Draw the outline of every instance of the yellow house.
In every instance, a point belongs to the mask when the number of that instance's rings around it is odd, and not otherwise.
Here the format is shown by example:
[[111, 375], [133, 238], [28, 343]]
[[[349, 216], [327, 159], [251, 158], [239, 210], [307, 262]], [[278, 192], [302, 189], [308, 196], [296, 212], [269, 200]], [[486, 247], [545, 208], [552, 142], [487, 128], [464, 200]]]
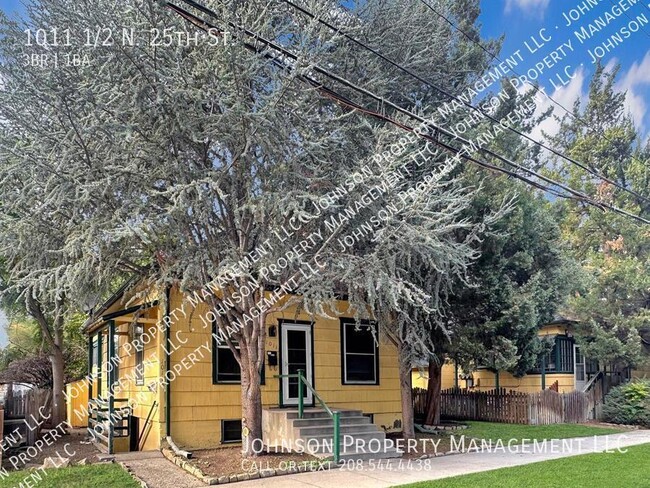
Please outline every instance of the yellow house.
[[[466, 374], [449, 361], [444, 364], [442, 370], [442, 389], [457, 387], [483, 391], [492, 390], [498, 387], [518, 391], [530, 393], [551, 387], [556, 388], [560, 393], [583, 389], [594, 375], [598, 373], [598, 367], [596, 363], [585, 358], [580, 352], [580, 347], [576, 344], [572, 334], [572, 330], [575, 323], [569, 320], [560, 318], [540, 328], [538, 334], [553, 340], [553, 348], [549, 354], [541, 360], [537, 368], [520, 378], [516, 378], [509, 373], [504, 371], [496, 372], [487, 368], [479, 368], [475, 371]], [[412, 374], [413, 387], [426, 388], [428, 380], [427, 369], [414, 368]]]
[[[178, 445], [187, 449], [220, 447], [241, 441], [240, 370], [232, 352], [214, 331], [207, 304], [183, 293], [174, 287], [163, 291], [138, 288], [120, 291], [86, 322], [83, 330], [88, 335], [90, 372], [87, 381], [89, 404], [89, 433], [110, 452], [157, 449], [168, 435]], [[266, 355], [263, 373], [262, 398], [265, 414], [283, 406], [288, 412], [298, 404], [298, 388], [294, 379], [276, 377], [304, 370], [307, 380], [330, 409], [340, 410], [350, 417], [343, 424], [364, 423], [363, 430], [377, 436], [402, 428], [397, 353], [394, 345], [375, 340], [370, 326], [366, 322], [359, 325], [350, 317], [343, 316], [348, 306], [342, 301], [337, 304], [339, 318], [312, 317], [293, 307], [269, 315], [266, 321]], [[305, 388], [303, 394], [307, 406], [315, 403], [313, 392]]]

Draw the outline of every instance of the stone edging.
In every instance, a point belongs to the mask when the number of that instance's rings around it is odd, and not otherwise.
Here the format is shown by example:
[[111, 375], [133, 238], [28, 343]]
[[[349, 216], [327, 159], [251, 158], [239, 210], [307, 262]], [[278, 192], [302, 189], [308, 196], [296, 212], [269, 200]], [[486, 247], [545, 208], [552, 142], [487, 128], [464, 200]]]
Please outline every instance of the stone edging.
[[464, 430], [468, 428], [468, 426], [464, 424], [450, 425], [435, 425], [431, 426], [422, 424], [426, 429], [431, 429], [439, 431], [447, 431]]
[[[643, 427], [639, 425], [622, 424], [618, 424], [605, 422], [598, 422], [598, 425], [594, 425], [596, 426], [601, 425], [614, 428], [626, 428], [632, 430], [639, 430], [643, 429]], [[598, 434], [601, 435], [617, 435], [615, 434]]]
[[177, 455], [169, 449], [163, 447], [162, 452], [164, 457], [208, 485], [224, 484], [255, 479], [314, 471], [335, 469], [337, 467], [331, 462], [324, 461], [322, 465], [313, 470], [310, 466], [304, 465], [288, 468], [278, 469], [271, 468], [249, 473], [241, 473], [228, 476], [224, 476], [214, 477], [204, 474], [201, 469], [195, 466], [184, 458]]
[[121, 461], [119, 463], [122, 467], [134, 480], [140, 484], [142, 488], [149, 488], [146, 482], [138, 477], [137, 476], [132, 469], [127, 466], [125, 462]]
[[462, 454], [465, 454], [461, 451], [456, 450], [454, 451], [440, 452], [425, 454], [422, 455], [415, 459], [427, 459], [446, 456]]

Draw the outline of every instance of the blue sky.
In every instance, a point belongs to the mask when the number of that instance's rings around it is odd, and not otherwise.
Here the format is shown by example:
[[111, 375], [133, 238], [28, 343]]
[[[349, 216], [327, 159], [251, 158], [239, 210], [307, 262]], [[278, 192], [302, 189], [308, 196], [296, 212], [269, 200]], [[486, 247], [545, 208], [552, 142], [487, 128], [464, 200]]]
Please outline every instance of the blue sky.
[[[563, 59], [540, 75], [539, 82], [565, 106], [569, 109], [577, 96], [585, 98], [589, 80], [594, 71], [593, 59], [589, 52], [594, 51], [622, 28], [627, 28], [631, 35], [608, 52], [604, 51], [601, 62], [610, 68], [620, 62], [621, 68], [616, 89], [628, 91], [627, 107], [645, 138], [650, 131], [650, 114], [647, 109], [650, 102], [650, 25], [641, 25], [644, 20], [638, 19], [638, 32], [631, 32], [629, 24], [640, 16], [645, 16], [650, 22], [650, 0], [637, 1], [629, 0], [622, 2], [630, 8], [616, 16], [612, 10], [615, 2], [611, 0], [602, 0], [594, 7], [584, 0], [482, 0], [482, 12], [480, 17], [483, 37], [495, 37], [505, 33], [501, 60], [520, 48], [525, 56], [517, 73], [522, 74], [549, 55], [565, 42], [571, 41], [571, 49], [565, 46]], [[589, 26], [598, 18], [605, 18], [607, 12], [614, 19], [582, 44], [575, 34], [583, 26], [591, 32]], [[566, 64], [571, 66], [570, 72], [573, 77], [565, 87], [556, 76], [559, 72], [563, 78]], [[541, 35], [552, 40], [545, 43], [541, 42], [540, 29], [545, 29]], [[538, 49], [531, 36], [544, 45]], [[544, 129], [550, 129], [554, 122], [550, 121]], [[534, 53], [525, 46], [523, 42], [528, 42]], [[551, 78], [556, 82], [557, 88], [550, 83]]]

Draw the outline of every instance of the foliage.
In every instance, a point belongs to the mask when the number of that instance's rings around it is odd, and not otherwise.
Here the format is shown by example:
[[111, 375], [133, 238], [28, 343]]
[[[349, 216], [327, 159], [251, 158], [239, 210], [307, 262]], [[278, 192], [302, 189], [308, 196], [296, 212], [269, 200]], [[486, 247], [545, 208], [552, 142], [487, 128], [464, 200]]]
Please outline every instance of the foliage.
[[[536, 193], [524, 185], [506, 177], [476, 172], [472, 166], [463, 169], [464, 185], [481, 188], [463, 215], [469, 221], [477, 221], [502, 206], [504, 201], [513, 200], [509, 211], [489, 228], [475, 245], [477, 258], [468, 269], [467, 274], [456, 281], [452, 287], [444, 320], [448, 333], [438, 330], [434, 331], [435, 352], [439, 358], [452, 358], [467, 372], [480, 365], [511, 372], [516, 376], [523, 375], [534, 366], [540, 354], [550, 347], [536, 335], [540, 327], [553, 319], [557, 310], [575, 288], [579, 279], [578, 269], [561, 240], [560, 231], [546, 196]], [[493, 150], [525, 165], [538, 166], [539, 150], [519, 136], [503, 130], [491, 144]], [[506, 95], [497, 106], [492, 108], [492, 117], [501, 120], [529, 104], [534, 92], [518, 93], [509, 81], [504, 79], [501, 89]], [[514, 127], [526, 134], [549, 115], [537, 115], [524, 111]], [[493, 127], [485, 118], [472, 131], [477, 136]]]
[[613, 388], [607, 395], [603, 409], [603, 414], [604, 420], [614, 423], [634, 425], [641, 425], [646, 427], [650, 427], [650, 380], [645, 379], [643, 380], [635, 380]]
[[26, 358], [13, 360], [10, 364], [0, 372], [0, 381], [6, 383], [10, 382], [31, 384], [41, 388], [46, 388], [50, 389], [53, 387], [52, 374], [52, 366], [50, 360], [45, 356], [31, 356]]
[[537, 333], [541, 326], [550, 322], [574, 285], [575, 267], [566, 256], [566, 252], [559, 238], [559, 231], [546, 201], [527, 192], [522, 188], [499, 179], [483, 182], [483, 190], [474, 201], [471, 211], [474, 215], [481, 215], [493, 208], [510, 192], [517, 191], [517, 200], [511, 211], [484, 236], [479, 247], [480, 257], [469, 270], [469, 286], [459, 286], [450, 299], [449, 328], [453, 338], [444, 349], [468, 371], [479, 364], [499, 370], [507, 370], [520, 377], [533, 367], [539, 355], [545, 348]]
[[88, 356], [87, 341], [85, 336], [82, 332], [82, 325], [86, 318], [83, 314], [77, 312], [69, 316], [64, 326], [64, 344], [65, 370], [66, 382], [78, 380], [88, 374]]
[[[637, 223], [627, 218], [570, 201], [557, 201], [555, 205], [562, 232], [562, 238], [570, 244], [575, 259], [579, 261], [587, 277], [582, 291], [569, 302], [569, 310], [581, 322], [580, 341], [586, 356], [617, 366], [633, 366], [644, 360], [643, 335], [650, 331], [650, 232], [647, 225]], [[561, 129], [554, 141], [561, 150], [638, 195], [622, 192], [610, 184], [599, 180], [573, 165], [560, 161], [554, 161], [553, 174], [575, 188], [597, 196], [604, 201], [646, 218], [650, 216], [650, 168], [647, 162], [650, 155], [650, 146], [643, 144], [624, 106], [626, 93], [616, 93], [614, 89], [618, 68], [607, 72], [599, 65], [590, 83], [588, 100], [583, 104], [578, 100], [573, 109], [573, 117], [567, 116], [561, 120]]]
[[[464, 167], [462, 174], [466, 185], [481, 188], [474, 196], [472, 203], [463, 213], [465, 220], [476, 221], [502, 207], [504, 201], [512, 201], [508, 212], [474, 243], [477, 258], [462, 276], [456, 276], [445, 308], [444, 327], [432, 329], [435, 357], [430, 362], [426, 422], [435, 424], [439, 421], [441, 360], [451, 358], [468, 373], [479, 366], [508, 371], [521, 377], [535, 365], [540, 355], [549, 350], [551, 344], [538, 338], [538, 329], [553, 319], [557, 310], [575, 287], [579, 276], [575, 263], [568, 256], [546, 197], [506, 177], [477, 173], [473, 167]], [[523, 140], [508, 133], [502, 133], [491, 143], [496, 151], [529, 166], [535, 166], [540, 153]], [[533, 93], [518, 94], [506, 80], [502, 89], [510, 96], [494, 110], [493, 116], [501, 120], [527, 102]], [[529, 114], [518, 120], [516, 129], [526, 132], [543, 118]], [[492, 127], [483, 120], [472, 132], [477, 135]], [[464, 230], [458, 230], [459, 240], [464, 236]]]
[[[0, 372], [11, 370], [19, 374], [24, 365], [29, 364], [33, 361], [40, 362], [47, 354], [48, 349], [43, 339], [42, 331], [34, 321], [14, 311], [9, 317], [10, 322], [6, 327], [8, 343], [4, 348], [0, 349]], [[74, 314], [67, 320], [64, 326], [64, 349], [63, 347], [65, 381], [72, 381], [80, 378], [87, 374], [87, 364], [88, 358], [86, 340], [81, 331], [81, 325], [84, 319], [82, 314]], [[51, 387], [52, 375], [50, 370], [46, 383]]]
[[39, 328], [32, 322], [25, 320], [18, 321], [10, 316], [10, 321], [5, 327], [8, 343], [4, 348], [0, 349], [0, 371], [4, 370], [11, 362], [32, 355], [38, 355], [43, 354], [43, 348], [42, 339]]
[[[216, 11], [219, 25], [240, 24], [278, 42], [297, 56], [287, 71], [247, 47], [241, 31], [215, 46], [206, 35], [197, 44], [157, 46], [140, 39], [137, 47], [116, 43], [87, 50], [92, 66], [62, 66], [52, 71], [24, 65], [24, 56], [41, 53], [41, 47], [24, 43], [25, 27], [70, 29], [72, 45], [85, 45], [84, 30], [95, 31], [98, 22], [117, 33], [126, 28], [142, 33], [166, 29], [185, 32], [191, 26], [155, 1], [101, 0], [89, 3], [43, 0], [27, 7], [29, 18], [26, 25], [3, 20], [0, 35], [1, 74], [5, 88], [0, 96], [0, 153], [2, 176], [4, 232], [2, 252], [9, 254], [14, 280], [56, 299], [71, 298], [84, 310], [113, 282], [116, 272], [130, 271], [158, 286], [176, 285], [191, 293], [218, 279], [220, 291], [206, 298], [219, 313], [215, 321], [227, 340], [241, 366], [244, 431], [261, 436], [260, 372], [265, 356], [265, 316], [290, 304], [282, 301], [252, 317], [268, 290], [284, 285], [292, 294], [290, 299], [311, 313], [331, 314], [336, 296], [347, 294], [352, 305], [346, 314], [398, 317], [401, 338], [428, 337], [418, 332], [426, 321], [408, 320], [413, 309], [425, 315], [437, 312], [438, 292], [454, 274], [463, 273], [483, 221], [463, 221], [459, 215], [474, 195], [455, 175], [456, 162], [437, 154], [391, 186], [384, 185], [411, 153], [425, 148], [420, 138], [405, 142], [402, 158], [378, 158], [405, 134], [336, 103], [300, 78], [310, 75], [359, 103], [369, 104], [343, 84], [323, 79], [312, 67], [316, 64], [402, 105], [419, 109], [441, 103], [438, 95], [418, 81], [387, 66], [375, 56], [282, 3], [262, 1], [207, 4]], [[489, 66], [486, 54], [420, 4], [401, 0], [356, 3], [351, 11], [336, 2], [310, 2], [312, 10], [410, 69], [454, 92], [462, 90]], [[465, 21], [464, 28], [478, 37], [478, 1], [439, 1], [439, 5]], [[341, 240], [364, 227], [368, 232], [341, 251]], [[65, 56], [68, 46], [53, 46], [47, 54]], [[268, 253], [239, 265], [263, 245]], [[274, 273], [268, 270], [280, 260], [287, 264]], [[404, 33], [409, 32], [409, 49], [404, 49]], [[313, 205], [324, 200], [330, 204], [319, 210]], [[465, 238], [456, 240], [458, 230], [465, 230]], [[400, 210], [384, 212], [391, 204]]]

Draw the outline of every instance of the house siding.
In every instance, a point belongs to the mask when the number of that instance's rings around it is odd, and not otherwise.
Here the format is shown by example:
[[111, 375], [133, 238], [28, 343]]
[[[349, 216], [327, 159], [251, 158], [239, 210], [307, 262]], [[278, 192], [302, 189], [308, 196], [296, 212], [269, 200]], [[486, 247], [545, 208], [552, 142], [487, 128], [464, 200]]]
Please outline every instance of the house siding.
[[[506, 389], [529, 393], [537, 392], [542, 390], [542, 374], [531, 374], [518, 378], [507, 372], [501, 371], [499, 375], [499, 386]], [[573, 373], [558, 373], [546, 372], [546, 388], [550, 387], [553, 383], [558, 382], [558, 389], [560, 393], [575, 391], [575, 378]], [[478, 369], [472, 373], [474, 380], [473, 391], [488, 391], [496, 388], [496, 377], [493, 371], [485, 369]], [[455, 387], [455, 367], [451, 361], [446, 361], [442, 369], [442, 390]], [[541, 337], [552, 335], [565, 335], [568, 327], [566, 324], [550, 324], [540, 328], [537, 334]], [[412, 381], [413, 387], [427, 388], [428, 375], [427, 370], [414, 369], [412, 373]], [[458, 387], [465, 388], [466, 382], [460, 377], [464, 371], [459, 370]], [[648, 376], [650, 377], [650, 370]]]
[[[445, 361], [441, 370], [442, 380], [441, 379], [442, 389], [447, 389], [455, 386], [455, 382], [454, 378], [455, 374], [455, 367], [453, 363], [449, 361]], [[428, 368], [424, 367], [423, 369], [415, 368], [412, 372], [412, 388], [421, 388], [425, 389], [428, 388]], [[459, 378], [458, 385], [460, 387], [464, 387], [464, 380]], [[459, 377], [461, 373], [459, 369]]]
[[[171, 430], [175, 443], [188, 448], [200, 448], [217, 447], [221, 445], [221, 420], [241, 419], [241, 397], [239, 384], [212, 384], [212, 347], [211, 326], [200, 319], [208, 310], [207, 304], [200, 303], [191, 312], [186, 300], [187, 317], [178, 316], [178, 320], [172, 322], [172, 337], [180, 330], [179, 341], [185, 342], [171, 354], [172, 367], [180, 363], [191, 353], [206, 347], [204, 356], [188, 369], [184, 370], [171, 384]], [[338, 318], [315, 317], [313, 327], [314, 387], [323, 400], [332, 408], [362, 409], [364, 413], [373, 414], [375, 424], [388, 430], [401, 430], [401, 412], [397, 354], [395, 346], [379, 341], [379, 385], [342, 385], [341, 368], [340, 322]], [[291, 307], [281, 313], [270, 314], [267, 318], [267, 327], [274, 325], [278, 330], [276, 337], [266, 337], [266, 351], [279, 351], [279, 323], [281, 319], [288, 321], [311, 321], [310, 316]], [[279, 374], [279, 367], [271, 367], [265, 357], [265, 383], [262, 387], [262, 401], [264, 407], [278, 407], [279, 381], [272, 376]], [[180, 308], [183, 296], [179, 291], [171, 290], [171, 309]], [[344, 312], [346, 304], [340, 301], [338, 312]]]
[[[132, 320], [128, 317], [114, 318], [118, 335], [119, 345], [117, 351], [120, 358], [119, 373], [120, 382], [116, 386], [114, 392], [116, 399], [129, 399], [133, 407], [133, 416], [138, 417], [139, 428], [138, 437], [140, 450], [151, 450], [160, 448], [161, 440], [165, 432], [164, 419], [164, 388], [158, 385], [160, 377], [164, 377], [164, 335], [158, 332], [156, 323], [162, 319], [164, 313], [163, 306], [158, 305], [145, 310], [139, 316], [149, 322], [143, 324], [144, 334], [149, 338], [144, 347], [144, 385], [136, 385], [135, 378], [136, 357], [134, 348], [127, 350], [126, 344], [132, 341]], [[101, 396], [107, 399], [108, 385], [108, 332], [106, 328], [102, 332], [102, 355]], [[140, 298], [132, 300], [127, 304], [120, 300], [102, 313], [107, 314], [119, 311], [127, 307], [149, 303], [160, 297], [143, 294]], [[116, 439], [115, 450], [119, 452], [128, 450], [127, 439]], [[93, 398], [97, 397], [98, 380], [94, 379], [92, 389]], [[97, 368], [93, 366], [92, 371], [96, 379]]]

